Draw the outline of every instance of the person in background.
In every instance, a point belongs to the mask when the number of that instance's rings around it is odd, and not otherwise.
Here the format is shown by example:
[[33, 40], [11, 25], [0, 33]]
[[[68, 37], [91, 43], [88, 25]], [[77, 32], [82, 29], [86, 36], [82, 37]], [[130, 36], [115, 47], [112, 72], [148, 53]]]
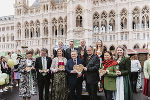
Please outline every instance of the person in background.
[[[102, 40], [98, 40], [96, 44], [96, 47], [94, 51], [94, 54], [98, 56], [100, 60], [100, 69], [102, 66], [102, 62], [104, 59], [104, 49]], [[99, 85], [99, 92], [102, 92], [103, 90], [103, 83], [102, 79], [103, 81], [103, 76], [100, 76], [100, 81], [98, 87]]]
[[[142, 91], [143, 89], [142, 88], [142, 84], [141, 80], [142, 80], [141, 74], [142, 70], [142, 66], [140, 71], [138, 71], [137, 86], [136, 87], [137, 91]], [[141, 64], [139, 60], [138, 59], [138, 55], [136, 54], [134, 58], [136, 58], [134, 59], [138, 61], [140, 65], [138, 66], [141, 66]]]
[[[1, 81], [0, 86], [0, 93], [7, 91], [8, 88], [4, 86], [7, 86], [4, 84], [7, 84], [7, 80], [9, 80], [8, 74], [6, 73], [2, 73], [1, 69], [2, 65], [0, 63], [0, 83]], [[1, 58], [0, 61], [1, 63]]]
[[117, 76], [116, 71], [117, 71], [116, 66], [119, 64], [114, 60], [112, 60], [112, 53], [110, 51], [106, 51], [104, 54], [104, 61], [102, 62], [103, 64], [102, 71], [100, 73], [102, 77], [104, 74], [104, 88], [105, 92], [106, 100], [113, 100], [113, 93], [117, 90], [116, 87], [116, 78]]
[[66, 65], [65, 67], [67, 74], [68, 81], [69, 93], [69, 100], [76, 100], [75, 98], [77, 98], [77, 100], [82, 100], [81, 99], [82, 88], [83, 74], [81, 73], [77, 73], [75, 69], [73, 68], [75, 64], [76, 65], [82, 64], [82, 60], [81, 59], [76, 56], [78, 56], [77, 51], [78, 50], [73, 50], [72, 52], [71, 50], [71, 55], [72, 59], [68, 60]]
[[124, 46], [118, 46], [116, 49], [116, 61], [117, 61], [119, 66], [118, 66], [117, 70], [118, 69], [116, 73], [117, 73], [118, 77], [116, 79], [116, 84], [117, 88], [116, 95], [116, 99], [114, 100], [133, 100], [133, 95], [131, 86], [130, 82], [129, 75], [131, 71], [131, 61], [129, 57], [127, 57], [126, 50]]
[[[63, 54], [62, 49], [58, 48], [60, 49], [57, 49], [57, 57], [56, 57], [52, 60], [52, 64], [50, 69], [52, 69], [50, 70], [54, 73], [54, 77], [52, 85], [52, 94], [51, 92], [52, 96], [52, 100], [67, 100], [68, 96], [66, 95], [68, 95], [67, 84], [66, 72], [65, 71], [65, 66], [67, 62], [67, 60], [64, 56], [63, 58]], [[62, 67], [63, 65], [64, 69], [61, 69], [61, 65]]]
[[139, 61], [140, 60], [136, 60], [135, 57], [136, 54], [130, 54], [131, 66], [131, 71], [130, 76], [131, 84], [133, 92], [137, 93], [136, 87], [137, 85], [138, 74], [141, 70], [141, 65]]
[[86, 60], [86, 65], [87, 66], [83, 67], [85, 75], [87, 90], [88, 91], [90, 100], [97, 100], [97, 92], [99, 79], [99, 75], [100, 61], [99, 57], [93, 54], [93, 47], [91, 46], [87, 47], [86, 49], [88, 56]]
[[17, 71], [19, 71], [19, 67], [21, 60], [21, 56], [18, 56], [16, 61], [17, 63], [14, 67], [14, 79], [16, 82], [16, 86], [20, 85], [19, 84], [20, 77], [20, 73]]
[[[86, 66], [86, 61], [88, 54], [87, 56], [86, 46], [86, 42], [83, 38], [81, 41], [80, 39], [80, 43], [81, 47], [80, 45], [77, 50], [78, 52], [78, 59], [79, 57], [82, 61], [82, 65], [85, 66]], [[87, 91], [86, 83], [85, 79], [86, 80], [84, 76], [83, 77], [83, 83], [82, 81], [83, 85], [83, 90]]]
[[82, 62], [85, 67], [85, 59], [86, 61], [88, 54], [87, 56], [86, 45], [86, 41], [84, 39], [80, 41], [81, 45], [82, 46], [78, 47], [78, 56], [82, 61]]
[[61, 48], [63, 52], [63, 55], [65, 55], [65, 50], [63, 46], [63, 42], [59, 41], [58, 44], [58, 48], [54, 48], [53, 50], [53, 54], [55, 58], [57, 55], [57, 49]]
[[101, 59], [102, 62], [104, 59], [104, 51], [105, 53], [102, 40], [98, 40], [96, 44], [96, 47], [94, 51], [94, 54], [99, 56]]
[[11, 70], [8, 66], [8, 64], [5, 57], [2, 56], [1, 59], [1, 69], [2, 73], [6, 73], [8, 76], [6, 80], [6, 83], [4, 87], [3, 91], [7, 91], [9, 82], [11, 82], [9, 80], [11, 79], [9, 78], [11, 73]]
[[67, 50], [66, 48], [65, 56], [67, 60], [71, 59], [71, 51], [76, 50], [78, 49], [74, 48], [74, 41], [70, 41], [69, 44], [70, 46]]
[[144, 76], [144, 87], [143, 94], [146, 96], [148, 96], [148, 100], [150, 100], [150, 53], [149, 51], [148, 58], [144, 63], [144, 70], [143, 68]]
[[10, 58], [11, 60], [11, 57], [12, 53], [10, 52], [7, 53], [9, 54], [5, 57], [6, 59], [7, 62]]
[[[44, 47], [41, 51], [41, 57], [36, 58], [35, 67], [37, 72], [38, 86], [39, 96], [39, 100], [49, 100], [49, 89], [50, 83], [51, 73], [50, 69], [52, 61], [52, 59], [46, 55], [48, 55], [48, 50], [45, 48]], [[45, 89], [45, 96], [43, 96], [44, 93], [43, 92]]]
[[19, 92], [19, 96], [22, 97], [22, 100], [31, 100], [31, 96], [36, 94], [36, 81], [35, 72], [36, 74], [35, 67], [35, 62], [32, 58], [33, 54], [31, 51], [28, 51], [26, 54], [26, 58], [21, 60], [19, 67], [19, 71], [21, 75], [20, 76]]

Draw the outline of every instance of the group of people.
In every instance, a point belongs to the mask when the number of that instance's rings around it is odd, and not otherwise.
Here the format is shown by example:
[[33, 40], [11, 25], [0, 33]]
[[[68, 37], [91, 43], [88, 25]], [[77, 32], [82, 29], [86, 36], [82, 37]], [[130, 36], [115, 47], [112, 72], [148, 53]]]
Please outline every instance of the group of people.
[[[17, 71], [17, 75], [20, 80], [19, 83], [19, 95], [25, 100], [30, 100], [32, 95], [39, 94], [39, 100], [50, 100], [48, 99], [55, 100], [81, 100], [82, 88], [82, 84], [84, 80], [86, 83], [86, 89], [89, 95], [89, 100], [97, 100], [97, 90], [103, 89], [105, 96], [107, 100], [133, 100], [133, 92], [137, 92], [136, 87], [137, 89], [138, 78], [141, 74], [142, 68], [139, 61], [135, 59], [135, 55], [131, 55], [128, 57], [125, 46], [118, 46], [114, 55], [111, 51], [104, 50], [103, 43], [100, 39], [97, 41], [95, 50], [92, 46], [86, 46], [86, 41], [81, 39], [81, 46], [77, 48], [74, 48], [74, 41], [70, 41], [69, 45], [71, 46], [67, 49], [63, 49], [62, 42], [59, 42], [59, 47], [53, 50], [53, 58], [48, 57], [48, 50], [44, 48], [41, 51], [41, 56], [35, 59], [33, 57], [33, 52], [29, 50], [26, 54], [26, 58], [22, 59], [18, 58]], [[149, 90], [150, 60], [144, 62], [144, 73], [145, 77], [144, 92], [145, 95], [150, 96]], [[79, 72], [75, 68], [76, 65], [82, 65], [81, 70], [83, 71]], [[142, 88], [141, 79], [139, 79], [139, 87]], [[98, 87], [98, 83], [100, 83], [100, 87]], [[38, 86], [38, 91], [36, 87], [36, 86]], [[150, 59], [150, 53], [149, 56]]]
[[[14, 87], [12, 86], [15, 82], [17, 87], [19, 82], [20, 77], [20, 73], [18, 71], [19, 62], [21, 61], [21, 57], [19, 54], [17, 57], [15, 61], [16, 61], [16, 65], [14, 67], [12, 71], [12, 68], [9, 66], [8, 61], [10, 58], [11, 60], [11, 56], [13, 52], [8, 52], [8, 54], [5, 58], [5, 56], [1, 56], [0, 59], [0, 75], [1, 81], [0, 81], [1, 83], [0, 88], [0, 92], [4, 92], [8, 91], [8, 88]], [[5, 83], [3, 83], [3, 78], [4, 80]]]

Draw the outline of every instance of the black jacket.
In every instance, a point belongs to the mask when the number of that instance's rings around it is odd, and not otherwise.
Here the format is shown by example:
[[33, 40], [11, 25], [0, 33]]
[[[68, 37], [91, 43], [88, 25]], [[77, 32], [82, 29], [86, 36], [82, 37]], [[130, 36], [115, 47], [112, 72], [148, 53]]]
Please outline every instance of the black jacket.
[[85, 62], [87, 58], [88, 54], [87, 56], [86, 46], [84, 49], [84, 51], [83, 60], [81, 57], [81, 52], [82, 48], [81, 45], [78, 49], [78, 57], [82, 59], [82, 63], [85, 67], [86, 63], [87, 62]]
[[85, 77], [88, 84], [94, 84], [98, 83], [99, 79], [99, 75], [100, 61], [98, 57], [99, 56], [94, 55], [93, 54], [88, 62], [88, 57], [86, 60], [86, 65], [87, 71], [85, 73]]
[[[39, 72], [40, 69], [41, 71], [43, 67], [42, 66], [42, 59], [43, 58], [40, 57], [36, 58], [35, 67], [35, 68], [37, 72], [37, 78], [39, 79], [43, 77], [42, 73]], [[47, 75], [45, 77], [49, 78], [50, 79], [51, 74], [50, 73], [50, 69], [52, 61], [53, 60], [49, 57], [46, 57], [47, 61], [47, 69], [49, 69], [49, 71]]]

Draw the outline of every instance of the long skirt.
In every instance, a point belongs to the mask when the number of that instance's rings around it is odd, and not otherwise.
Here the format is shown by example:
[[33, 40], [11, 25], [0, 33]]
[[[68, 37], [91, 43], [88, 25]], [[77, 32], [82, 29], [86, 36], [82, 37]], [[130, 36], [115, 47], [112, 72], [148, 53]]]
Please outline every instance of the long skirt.
[[120, 76], [122, 77], [117, 77], [116, 82], [117, 91], [116, 92], [116, 96], [114, 100], [133, 100], [133, 95], [131, 86], [129, 76]]
[[119, 77], [117, 77], [116, 80], [116, 86], [117, 90], [115, 94], [116, 94], [115, 99], [116, 100], [124, 100], [124, 87], [123, 76]]
[[54, 78], [52, 86], [52, 100], [67, 100], [68, 96], [68, 91], [67, 84], [66, 73], [62, 71], [58, 72], [57, 71], [54, 75]]
[[150, 81], [144, 78], [144, 87], [143, 94], [146, 96], [150, 96]]
[[136, 89], [137, 89], [139, 92], [140, 88], [142, 88], [141, 77], [141, 73], [138, 73], [138, 76]]
[[31, 71], [27, 73], [21, 73], [20, 81], [19, 88], [19, 96], [24, 97], [31, 97], [33, 95], [37, 94], [36, 85], [36, 81], [35, 74], [33, 73], [31, 73]]
[[128, 74], [127, 76], [123, 76], [124, 78], [124, 100], [133, 100], [133, 94], [131, 85], [130, 80]]

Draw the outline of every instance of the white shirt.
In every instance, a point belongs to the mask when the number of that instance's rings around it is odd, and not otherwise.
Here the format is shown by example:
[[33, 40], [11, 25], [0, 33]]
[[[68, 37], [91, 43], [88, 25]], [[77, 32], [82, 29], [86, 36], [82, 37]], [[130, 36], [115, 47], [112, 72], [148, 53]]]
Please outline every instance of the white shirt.
[[139, 61], [140, 60], [131, 60], [131, 72], [138, 72], [138, 70], [141, 70], [141, 65]]
[[70, 48], [72, 52], [74, 49], [74, 48]]
[[31, 66], [32, 64], [32, 60], [27, 59], [27, 66]]

